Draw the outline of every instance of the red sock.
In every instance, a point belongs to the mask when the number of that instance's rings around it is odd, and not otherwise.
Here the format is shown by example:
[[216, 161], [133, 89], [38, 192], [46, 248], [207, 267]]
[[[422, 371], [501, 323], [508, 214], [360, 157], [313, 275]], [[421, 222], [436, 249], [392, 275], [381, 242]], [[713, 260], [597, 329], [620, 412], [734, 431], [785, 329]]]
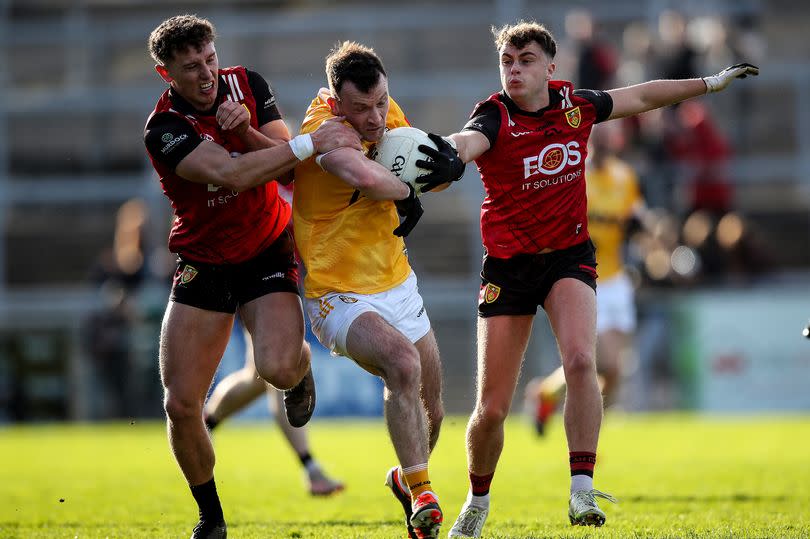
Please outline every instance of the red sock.
[[476, 475], [469, 473], [472, 496], [486, 496], [489, 492], [491, 483], [494, 476], [494, 471], [493, 473], [481, 476]]
[[596, 461], [596, 453], [576, 451], [571, 451], [569, 455], [570, 470], [571, 476], [578, 475], [586, 475], [592, 478]]

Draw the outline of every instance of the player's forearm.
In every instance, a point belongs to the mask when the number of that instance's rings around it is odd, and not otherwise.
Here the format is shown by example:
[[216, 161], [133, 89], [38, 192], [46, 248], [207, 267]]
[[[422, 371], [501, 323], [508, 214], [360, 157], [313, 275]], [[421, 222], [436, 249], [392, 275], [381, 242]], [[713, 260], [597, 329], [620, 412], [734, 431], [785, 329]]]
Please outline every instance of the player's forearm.
[[483, 134], [477, 131], [463, 131], [458, 133], [453, 134], [448, 137], [455, 143], [459, 158], [466, 164], [476, 159], [490, 148], [489, 140]]
[[235, 191], [240, 192], [265, 184], [282, 174], [294, 168], [300, 161], [293, 152], [289, 144], [285, 144], [246, 153], [222, 163], [215, 173], [218, 178], [214, 183], [228, 188]]
[[[365, 196], [373, 200], [400, 200], [406, 198], [410, 192], [406, 184], [400, 181], [382, 166], [368, 166], [363, 174], [357, 177], [355, 187], [361, 191]], [[377, 165], [369, 160], [369, 164]]]
[[700, 78], [693, 79], [671, 80], [655, 80], [624, 88], [608, 91], [614, 102], [614, 108], [610, 118], [618, 118], [641, 113], [678, 103], [687, 99], [705, 94], [707, 90], [705, 82]]
[[282, 145], [285, 144], [289, 141], [289, 137], [285, 139], [274, 139], [267, 136], [260, 131], [250, 126], [245, 133], [240, 138], [250, 152]]
[[362, 152], [349, 148], [340, 148], [322, 155], [319, 159], [320, 166], [327, 172], [337, 177], [352, 187], [359, 190], [365, 196], [373, 200], [400, 200], [406, 198], [410, 192], [407, 186], [397, 178], [383, 166], [368, 158]]

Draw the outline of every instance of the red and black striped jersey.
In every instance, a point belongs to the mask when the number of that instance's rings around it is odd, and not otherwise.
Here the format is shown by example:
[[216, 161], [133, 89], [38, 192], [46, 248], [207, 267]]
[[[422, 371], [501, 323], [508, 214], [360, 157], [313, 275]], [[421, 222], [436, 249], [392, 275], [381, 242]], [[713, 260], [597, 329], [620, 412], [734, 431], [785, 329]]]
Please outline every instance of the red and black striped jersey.
[[273, 95], [263, 77], [240, 66], [219, 69], [218, 99], [210, 111], [199, 112], [170, 88], [162, 94], [145, 126], [144, 139], [152, 163], [160, 178], [163, 190], [174, 210], [175, 216], [169, 239], [169, 250], [191, 260], [214, 264], [238, 263], [252, 258], [275, 241], [288, 223], [291, 213], [290, 205], [280, 197], [275, 181], [241, 192], [234, 192], [223, 187], [186, 180], [175, 173], [175, 167], [205, 139], [218, 144], [235, 157], [247, 151], [245, 144], [234, 134], [220, 129], [215, 116], [218, 106], [227, 99], [245, 104], [251, 115], [251, 126], [256, 129], [272, 120], [280, 119]]
[[504, 92], [495, 94], [477, 105], [464, 129], [479, 131], [489, 138], [491, 147], [475, 161], [487, 193], [481, 209], [481, 234], [488, 256], [505, 259], [518, 254], [533, 254], [548, 248], [563, 249], [588, 240], [586, 187], [584, 170], [588, 138], [593, 124], [607, 119], [612, 111], [612, 100], [607, 93], [594, 90], [575, 90], [569, 81], [549, 81], [550, 104], [537, 112], [522, 111]]

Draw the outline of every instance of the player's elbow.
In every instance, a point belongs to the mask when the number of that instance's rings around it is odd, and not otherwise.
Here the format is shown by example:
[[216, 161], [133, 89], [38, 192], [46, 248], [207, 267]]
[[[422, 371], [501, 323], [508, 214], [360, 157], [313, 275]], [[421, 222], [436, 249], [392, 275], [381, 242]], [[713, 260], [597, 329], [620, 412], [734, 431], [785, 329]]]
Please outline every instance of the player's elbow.
[[241, 171], [237, 167], [229, 166], [225, 166], [215, 171], [214, 176], [213, 184], [238, 193], [254, 187], [253, 183], [248, 175]]
[[355, 188], [364, 192], [373, 192], [380, 182], [376, 176], [372, 172], [365, 169], [362, 169], [353, 174], [352, 183]]
[[226, 189], [233, 192], [240, 193], [248, 189], [247, 184], [238, 177], [225, 177], [217, 181], [211, 183], [214, 185]]

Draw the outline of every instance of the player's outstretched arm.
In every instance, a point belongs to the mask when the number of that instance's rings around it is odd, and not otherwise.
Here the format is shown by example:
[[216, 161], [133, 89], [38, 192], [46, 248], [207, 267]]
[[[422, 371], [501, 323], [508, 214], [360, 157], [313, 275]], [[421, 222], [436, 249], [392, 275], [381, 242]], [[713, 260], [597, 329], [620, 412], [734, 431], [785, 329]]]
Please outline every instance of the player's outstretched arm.
[[311, 134], [297, 136], [285, 144], [246, 153], [233, 158], [225, 148], [213, 142], [205, 140], [179, 162], [175, 170], [183, 178], [193, 182], [217, 185], [239, 192], [262, 185], [295, 167], [299, 162], [310, 157], [316, 153], [322, 153], [345, 147], [357, 150], [362, 148], [357, 132], [336, 120], [324, 122], [316, 131]]
[[472, 130], [465, 130], [458, 133], [453, 134], [448, 137], [454, 142], [459, 157], [465, 164], [473, 161], [490, 149], [490, 144], [489, 140], [485, 135], [478, 131]]
[[742, 63], [729, 67], [714, 75], [702, 78], [675, 80], [657, 80], [608, 91], [613, 100], [613, 111], [608, 119], [615, 119], [634, 115], [677, 103], [684, 100], [711, 92], [721, 91], [730, 85], [734, 79], [759, 75], [759, 68], [748, 63]]
[[433, 133], [428, 133], [428, 137], [436, 144], [437, 149], [424, 145], [419, 145], [418, 150], [427, 156], [428, 160], [423, 159], [417, 160], [415, 164], [419, 167], [431, 170], [430, 173], [419, 177], [415, 180], [417, 185], [417, 195], [433, 190], [440, 186], [457, 181], [463, 176], [466, 165], [460, 158], [453, 140]]

